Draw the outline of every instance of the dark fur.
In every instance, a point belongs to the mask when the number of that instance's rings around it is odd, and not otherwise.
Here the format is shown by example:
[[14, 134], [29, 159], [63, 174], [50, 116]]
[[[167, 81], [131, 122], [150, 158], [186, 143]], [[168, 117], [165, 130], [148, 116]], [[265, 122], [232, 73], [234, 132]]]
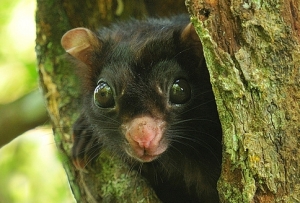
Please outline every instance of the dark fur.
[[[98, 156], [102, 147], [106, 147], [112, 154], [117, 155], [131, 166], [135, 166], [150, 183], [162, 201], [174, 203], [179, 202], [205, 202], [214, 203], [219, 202], [216, 185], [220, 173], [221, 163], [221, 128], [205, 62], [202, 52], [201, 45], [195, 43], [189, 39], [182, 39], [181, 33], [189, 22], [187, 16], [180, 16], [169, 19], [152, 19], [145, 21], [139, 21], [133, 20], [128, 23], [120, 23], [108, 28], [101, 29], [97, 34], [101, 42], [101, 47], [96, 47], [89, 57], [88, 63], [78, 63], [79, 70], [83, 85], [83, 106], [82, 114], [74, 126], [74, 136], [73, 159], [87, 164]], [[141, 164], [127, 155], [122, 147], [126, 140], [120, 129], [120, 125], [139, 115], [147, 115], [156, 116], [163, 115], [163, 119], [167, 122], [167, 129], [165, 135], [169, 142], [169, 147], [157, 160]], [[115, 91], [117, 107], [113, 109], [102, 109], [95, 106], [93, 102], [93, 93], [99, 78], [104, 78]], [[189, 83], [192, 89], [192, 97], [187, 103], [166, 108], [168, 101], [168, 90], [176, 78], [185, 78]], [[164, 92], [163, 96], [157, 93], [156, 87], [157, 83]], [[122, 91], [126, 92], [121, 96]]]

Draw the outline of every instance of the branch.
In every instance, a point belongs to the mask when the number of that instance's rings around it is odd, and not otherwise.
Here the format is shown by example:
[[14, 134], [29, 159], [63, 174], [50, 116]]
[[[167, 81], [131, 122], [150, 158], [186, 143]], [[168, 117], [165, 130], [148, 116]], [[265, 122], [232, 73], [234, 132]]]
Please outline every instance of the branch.
[[32, 92], [15, 101], [8, 104], [2, 105], [0, 107], [0, 127], [1, 125], [0, 132], [0, 147], [6, 144], [24, 132], [33, 128], [40, 125], [44, 124], [48, 119], [48, 117], [44, 103], [41, 92], [36, 90]]

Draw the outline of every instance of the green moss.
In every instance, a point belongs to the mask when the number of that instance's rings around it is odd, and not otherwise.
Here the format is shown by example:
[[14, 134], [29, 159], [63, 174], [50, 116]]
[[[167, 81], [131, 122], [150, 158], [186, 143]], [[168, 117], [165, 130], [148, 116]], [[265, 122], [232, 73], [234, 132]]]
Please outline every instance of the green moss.
[[131, 169], [125, 164], [115, 157], [112, 157], [107, 151], [103, 150], [97, 161], [97, 169], [96, 178], [98, 182], [96, 186], [99, 194], [102, 198], [103, 202], [129, 203], [134, 202], [148, 203], [149, 202], [159, 202], [159, 201], [153, 191], [153, 190], [148, 188], [148, 185], [144, 179], [139, 176], [135, 170]]

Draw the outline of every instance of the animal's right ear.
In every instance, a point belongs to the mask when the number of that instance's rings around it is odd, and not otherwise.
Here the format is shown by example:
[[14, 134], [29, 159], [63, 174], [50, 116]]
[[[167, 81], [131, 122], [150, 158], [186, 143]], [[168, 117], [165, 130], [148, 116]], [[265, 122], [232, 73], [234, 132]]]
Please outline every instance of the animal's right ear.
[[91, 59], [91, 55], [94, 50], [100, 50], [102, 46], [102, 44], [98, 37], [91, 30], [84, 28], [76, 28], [71, 30], [70, 30], [64, 34], [61, 40], [61, 43], [66, 52], [68, 53], [77, 59], [88, 65], [92, 63]]
[[201, 57], [203, 56], [203, 48], [201, 42], [197, 33], [196, 32], [195, 28], [192, 23], [188, 23], [184, 28], [181, 34], [181, 40], [188, 46], [192, 47], [194, 50], [195, 54]]

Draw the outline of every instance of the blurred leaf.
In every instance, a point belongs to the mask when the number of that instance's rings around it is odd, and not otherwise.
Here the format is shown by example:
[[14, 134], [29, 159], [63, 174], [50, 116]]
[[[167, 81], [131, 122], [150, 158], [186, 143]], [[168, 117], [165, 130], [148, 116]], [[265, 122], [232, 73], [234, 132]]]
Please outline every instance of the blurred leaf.
[[11, 16], [11, 12], [12, 10], [19, 1], [3, 0], [1, 0], [0, 15], [0, 28], [5, 24], [10, 21]]
[[0, 45], [0, 103], [8, 103], [29, 92], [33, 89], [37, 87], [37, 75], [34, 49], [35, 35], [35, 23], [34, 18], [35, 4], [35, 0], [25, 0], [13, 1], [1, 0], [0, 5]]
[[[74, 202], [68, 184], [66, 176], [61, 163], [56, 156], [56, 150], [51, 129], [37, 129], [20, 136], [4, 147], [0, 148], [0, 203], [33, 203], [37, 202], [58, 203], [62, 202], [67, 203]], [[37, 77], [35, 51], [35, 6], [36, 2], [33, 0], [18, 0], [14, 1], [8, 0], [1, 0], [0, 3], [0, 98], [0, 105], [14, 101], [19, 98], [37, 88]], [[0, 115], [4, 119], [8, 116], [7, 112]], [[33, 106], [37, 100], [29, 101]], [[28, 112], [33, 107], [25, 107]], [[0, 140], [5, 135], [0, 133]], [[20, 128], [19, 124], [16, 128]], [[3, 128], [0, 124], [2, 130]]]
[[40, 129], [32, 130], [16, 139], [11, 143], [0, 149], [0, 189], [0, 202], [6, 203], [41, 202], [54, 203], [62, 202], [67, 203], [74, 202], [67, 183], [67, 179], [61, 163], [55, 155], [56, 149], [53, 139], [51, 128], [38, 128]]

